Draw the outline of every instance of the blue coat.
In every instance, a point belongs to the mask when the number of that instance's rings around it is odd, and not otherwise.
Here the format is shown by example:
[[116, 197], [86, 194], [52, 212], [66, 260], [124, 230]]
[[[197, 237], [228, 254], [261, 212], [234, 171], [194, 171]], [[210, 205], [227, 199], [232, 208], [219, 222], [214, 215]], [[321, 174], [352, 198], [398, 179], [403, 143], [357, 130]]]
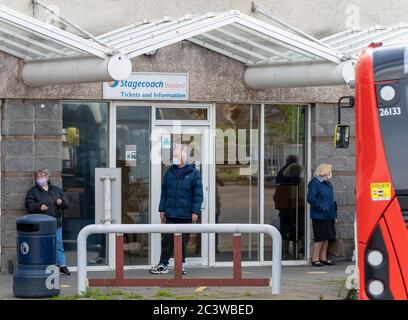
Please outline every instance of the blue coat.
[[178, 181], [176, 175], [176, 166], [172, 165], [165, 174], [162, 181], [161, 196], [159, 207], [159, 212], [165, 212], [166, 217], [185, 219], [192, 219], [192, 213], [201, 214], [201, 208], [203, 200], [203, 194], [202, 183], [200, 174], [193, 165], [187, 164], [184, 168], [182, 175]]
[[316, 177], [309, 182], [308, 186], [308, 190], [307, 201], [310, 205], [310, 214], [312, 219], [323, 220], [333, 220], [337, 218], [337, 208], [336, 204], [334, 200], [334, 193], [332, 184], [328, 181], [321, 181]]

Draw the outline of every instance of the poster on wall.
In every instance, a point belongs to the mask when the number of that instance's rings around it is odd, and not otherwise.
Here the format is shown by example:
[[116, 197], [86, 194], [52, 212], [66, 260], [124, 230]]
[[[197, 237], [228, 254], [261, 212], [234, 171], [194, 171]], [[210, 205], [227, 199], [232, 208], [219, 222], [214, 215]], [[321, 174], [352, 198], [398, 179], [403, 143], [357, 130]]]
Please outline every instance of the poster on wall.
[[103, 82], [103, 99], [126, 100], [189, 100], [189, 77], [187, 73], [148, 73], [134, 72], [128, 79], [121, 81]]
[[137, 164], [137, 154], [136, 145], [126, 145], [125, 148], [125, 154], [126, 166], [136, 166]]

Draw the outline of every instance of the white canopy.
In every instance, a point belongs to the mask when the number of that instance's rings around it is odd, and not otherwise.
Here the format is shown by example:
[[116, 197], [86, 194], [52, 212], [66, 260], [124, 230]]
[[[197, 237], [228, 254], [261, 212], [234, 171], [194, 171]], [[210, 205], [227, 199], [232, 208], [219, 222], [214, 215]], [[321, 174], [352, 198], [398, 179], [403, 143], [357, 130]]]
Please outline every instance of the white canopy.
[[330, 61], [338, 64], [345, 58], [335, 50], [303, 38], [246, 15], [236, 10], [222, 13], [209, 13], [199, 16], [188, 15], [178, 19], [165, 18], [152, 22], [144, 21], [140, 23], [127, 26], [100, 36], [97, 38], [131, 58], [183, 40], [189, 41], [242, 62], [248, 65], [261, 64], [314, 61]]
[[0, 5], [0, 50], [27, 61], [54, 58], [63, 58], [84, 55], [93, 55], [100, 58], [104, 58], [115, 53], [110, 49], [71, 33], [10, 9], [6, 6]]
[[355, 28], [344, 31], [322, 39], [323, 42], [331, 46], [341, 52], [345, 55], [354, 58], [356, 58], [361, 51], [373, 42], [381, 42], [385, 45], [408, 43], [408, 24], [399, 24], [394, 26], [388, 27], [377, 26], [361, 29]]
[[146, 20], [120, 28], [91, 39], [87, 39], [43, 22], [0, 5], [0, 50], [25, 60], [23, 78], [27, 84], [34, 86], [40, 85], [121, 80], [126, 79], [131, 72], [130, 59], [178, 42], [186, 40], [239, 61], [247, 65], [245, 80], [249, 86], [255, 88], [327, 85], [343, 85], [352, 79], [355, 58], [357, 53], [373, 41], [381, 41], [389, 43], [408, 39], [408, 27], [404, 25], [388, 28], [375, 28], [359, 30], [350, 30], [316, 41], [299, 36], [234, 10], [221, 13], [209, 13], [198, 16], [187, 15], [177, 19], [167, 17], [154, 21]]

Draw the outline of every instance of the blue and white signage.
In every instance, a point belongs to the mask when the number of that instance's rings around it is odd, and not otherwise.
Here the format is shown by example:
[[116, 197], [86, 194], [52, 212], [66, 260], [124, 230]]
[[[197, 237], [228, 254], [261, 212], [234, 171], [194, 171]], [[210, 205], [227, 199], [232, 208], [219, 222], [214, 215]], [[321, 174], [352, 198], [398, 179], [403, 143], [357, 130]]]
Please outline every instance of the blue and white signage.
[[103, 99], [124, 100], [189, 100], [189, 79], [187, 73], [137, 73], [132, 73], [130, 77], [126, 80], [120, 81], [105, 82], [103, 85]]

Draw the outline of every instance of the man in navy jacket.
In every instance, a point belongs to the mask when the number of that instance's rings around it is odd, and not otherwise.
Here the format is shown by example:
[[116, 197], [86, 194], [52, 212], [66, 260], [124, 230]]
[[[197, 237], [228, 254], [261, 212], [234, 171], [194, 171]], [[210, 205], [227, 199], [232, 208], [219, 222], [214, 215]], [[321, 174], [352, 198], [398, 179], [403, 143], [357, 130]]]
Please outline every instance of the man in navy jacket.
[[[174, 147], [173, 156], [173, 164], [167, 171], [163, 177], [161, 191], [161, 197], [159, 207], [160, 216], [162, 223], [171, 224], [177, 224], [196, 223], [201, 215], [201, 208], [203, 200], [203, 194], [202, 183], [200, 174], [193, 165], [187, 163], [187, 145], [178, 145]], [[167, 266], [173, 253], [174, 245], [174, 241], [173, 234], [164, 234], [162, 244], [162, 251], [159, 264], [153, 267], [150, 272], [154, 274], [165, 274], [169, 272]], [[185, 254], [190, 235], [184, 233], [182, 237], [183, 249], [183, 262], [185, 262]], [[187, 273], [183, 266], [183, 274]]]

